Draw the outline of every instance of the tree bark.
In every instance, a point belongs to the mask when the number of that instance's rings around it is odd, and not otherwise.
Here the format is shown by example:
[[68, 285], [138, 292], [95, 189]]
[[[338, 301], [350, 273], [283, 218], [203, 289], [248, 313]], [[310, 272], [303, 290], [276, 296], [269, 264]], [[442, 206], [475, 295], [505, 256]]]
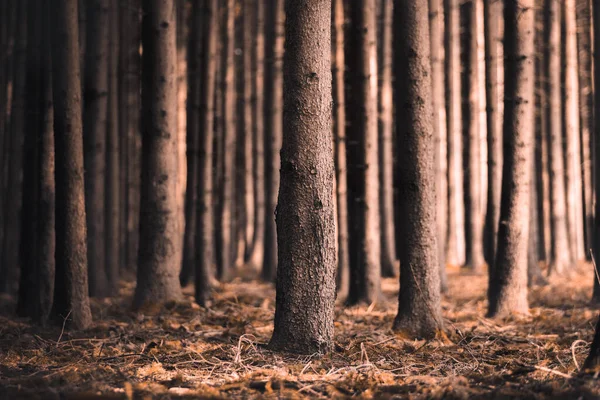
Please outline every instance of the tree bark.
[[[593, 303], [600, 304], [600, 237], [600, 200], [600, 167], [600, 91], [596, 85], [594, 92], [594, 134], [592, 139], [593, 149], [593, 158], [594, 188], [596, 199], [594, 213], [594, 228], [593, 251], [593, 258], [595, 271], [594, 276], [594, 284], [592, 300]], [[594, 82], [600, 82], [600, 7], [592, 7], [593, 11], [593, 42], [594, 46], [593, 57], [593, 78]], [[596, 364], [600, 361], [600, 357], [597, 351], [594, 359]], [[596, 329], [597, 333], [600, 329]], [[600, 348], [597, 344], [596, 348]]]
[[562, 116], [561, 69], [561, 43], [560, 39], [561, 23], [561, 6], [558, 0], [549, 0], [546, 5], [547, 41], [548, 45], [546, 58], [547, 62], [547, 73], [548, 79], [547, 84], [548, 114], [548, 143], [550, 178], [552, 240], [550, 263], [549, 269], [551, 273], [561, 274], [570, 266], [572, 259], [567, 227], [567, 216], [565, 186], [565, 168], [563, 154]]
[[533, 160], [534, 63], [535, 51], [534, 47], [535, 17], [534, 0], [506, 0], [504, 9], [505, 31], [505, 71], [504, 122], [503, 134], [504, 138], [504, 155], [500, 218], [496, 259], [489, 290], [489, 317], [501, 317], [516, 313], [528, 314], [527, 287], [527, 256], [528, 250], [530, 189]]
[[263, 280], [274, 280], [276, 274], [278, 257], [276, 228], [274, 215], [276, 208], [279, 183], [280, 153], [283, 131], [283, 115], [282, 111], [283, 93], [283, 83], [282, 64], [284, 51], [284, 28], [285, 16], [283, 0], [270, 0], [266, 6], [265, 60], [266, 64], [265, 71], [265, 139], [266, 187], [266, 219], [264, 264], [262, 274]]
[[396, 277], [396, 246], [394, 216], [393, 179], [393, 128], [392, 75], [392, 34], [393, 0], [381, 0], [381, 40], [379, 45], [381, 49], [381, 56], [379, 68], [380, 78], [380, 86], [378, 95], [379, 117], [379, 136], [378, 140], [379, 152], [379, 199], [381, 230], [381, 274], [386, 277]]
[[592, 344], [590, 350], [590, 352], [584, 363], [583, 368], [586, 369], [597, 369], [600, 364], [600, 317], [596, 325], [595, 332]]
[[176, 189], [177, 173], [177, 127], [176, 100], [177, 92], [175, 18], [175, 4], [168, 0], [143, 0], [142, 42], [144, 50], [142, 60], [142, 116], [142, 164], [139, 261], [134, 306], [137, 310], [143, 307], [179, 299], [181, 295], [179, 280], [178, 239], [177, 193]]
[[428, 0], [404, 0], [396, 2], [394, 23], [396, 27], [395, 46], [395, 76], [405, 78], [396, 80], [396, 129], [398, 160], [398, 186], [401, 191], [398, 196], [398, 209], [400, 217], [400, 282], [399, 309], [393, 325], [393, 330], [409, 338], [433, 338], [443, 329], [441, 312], [439, 270], [436, 227], [435, 170], [434, 164], [435, 142], [430, 116], [432, 111], [431, 94], [430, 41], [428, 25]]
[[326, 353], [333, 349], [336, 255], [334, 205], [334, 174], [331, 117], [331, 49], [330, 44], [331, 0], [287, 0], [285, 9], [287, 17], [285, 24], [286, 44], [284, 67], [284, 132], [281, 156], [281, 182], [277, 210], [277, 224], [279, 264], [276, 285], [277, 292], [274, 331], [269, 345], [272, 349], [303, 354]]
[[432, 81], [433, 128], [436, 141], [435, 165], [436, 183], [436, 189], [438, 237], [438, 246], [441, 293], [447, 292], [446, 254], [445, 246], [447, 235], [448, 199], [448, 169], [447, 126], [445, 97], [446, 95], [444, 69], [445, 50], [444, 45], [444, 15], [442, 0], [429, 0], [429, 20]]
[[374, 0], [358, 0], [348, 3], [350, 22], [346, 43], [346, 61], [347, 65], [346, 82], [348, 94], [346, 102], [348, 124], [346, 128], [347, 140], [348, 198], [350, 264], [350, 287], [347, 303], [351, 305], [363, 302], [369, 304], [379, 299], [380, 294], [381, 260], [381, 240], [379, 204], [378, 144], [377, 135], [377, 100], [376, 21], [376, 9]]
[[446, 35], [445, 39], [447, 54], [445, 62], [446, 74], [446, 98], [448, 122], [448, 229], [446, 248], [446, 262], [451, 265], [461, 265], [464, 257], [464, 228], [463, 179], [462, 134], [461, 82], [460, 53], [460, 6], [458, 0], [444, 0], [446, 19]]
[[54, 300], [51, 313], [56, 323], [62, 325], [65, 320], [75, 329], [84, 329], [89, 326], [92, 320], [88, 294], [86, 221], [86, 213], [84, 201], [84, 173], [81, 107], [81, 87], [77, 22], [77, 0], [65, 0], [54, 4], [53, 32], [53, 87], [55, 154], [56, 204], [56, 262]]
[[478, 52], [478, 16], [481, 3], [476, 0], [472, 0], [470, 8], [470, 28], [467, 71], [468, 79], [468, 115], [466, 121], [468, 125], [468, 142], [466, 147], [467, 165], [466, 183], [467, 191], [465, 206], [467, 211], [465, 213], [466, 221], [466, 255], [465, 266], [473, 272], [479, 274], [483, 273], [484, 264], [483, 247], [483, 230], [481, 216], [481, 207], [480, 203], [482, 197], [481, 180], [480, 99], [479, 78], [478, 69], [479, 65]]

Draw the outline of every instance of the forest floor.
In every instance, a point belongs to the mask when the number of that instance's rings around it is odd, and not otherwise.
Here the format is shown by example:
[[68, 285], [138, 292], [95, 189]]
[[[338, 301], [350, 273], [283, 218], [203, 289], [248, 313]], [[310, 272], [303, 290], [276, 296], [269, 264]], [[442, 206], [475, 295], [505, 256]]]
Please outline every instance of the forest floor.
[[397, 280], [384, 280], [384, 301], [368, 306], [336, 309], [335, 351], [326, 357], [283, 355], [264, 349], [271, 335], [274, 310], [274, 285], [237, 279], [216, 289], [211, 309], [202, 309], [193, 302], [192, 289], [185, 289], [186, 301], [167, 306], [151, 315], [130, 312], [133, 283], [124, 281], [118, 299], [91, 300], [95, 321], [91, 329], [73, 333], [56, 328], [37, 329], [26, 320], [15, 318], [10, 309], [15, 306], [10, 298], [0, 299], [0, 399], [37, 398], [41, 399], [254, 398], [352, 397], [363, 398], [459, 399], [486, 398], [600, 398], [600, 381], [597, 376], [584, 376], [578, 371], [587, 354], [598, 312], [589, 306], [593, 271], [590, 266], [583, 266], [570, 276], [552, 281], [548, 286], [532, 289], [530, 296], [530, 316], [504, 321], [485, 319], [487, 278], [450, 271], [450, 288], [442, 303], [447, 338], [430, 341], [411, 341], [396, 337], [390, 329], [397, 309]]

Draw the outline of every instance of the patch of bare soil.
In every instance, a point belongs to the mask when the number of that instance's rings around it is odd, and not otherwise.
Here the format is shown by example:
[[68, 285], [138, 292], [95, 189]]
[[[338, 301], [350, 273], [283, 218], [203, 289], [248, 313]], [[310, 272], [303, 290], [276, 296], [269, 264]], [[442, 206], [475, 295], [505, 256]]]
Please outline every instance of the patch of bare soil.
[[336, 313], [336, 344], [334, 353], [324, 357], [275, 354], [264, 347], [271, 335], [274, 310], [273, 285], [238, 279], [216, 289], [211, 309], [202, 309], [193, 302], [191, 289], [186, 289], [186, 300], [143, 315], [130, 312], [133, 284], [124, 282], [119, 299], [93, 300], [94, 328], [81, 332], [69, 332], [56, 328], [37, 328], [7, 312], [13, 306], [12, 299], [2, 299], [0, 323], [0, 399], [36, 398], [40, 399], [251, 398], [399, 398], [422, 399], [525, 398], [537, 399], [558, 398], [600, 399], [600, 381], [597, 374], [582, 374], [580, 368], [588, 352], [598, 311], [589, 305], [593, 272], [591, 266], [583, 266], [571, 276], [553, 280], [548, 286], [531, 290], [531, 315], [504, 321], [485, 319], [487, 277], [463, 275], [456, 271], [450, 272], [450, 289], [442, 304], [447, 336], [433, 341], [408, 341], [395, 336], [390, 328], [397, 309], [397, 280], [384, 281], [384, 299], [381, 303], [346, 309], [339, 306]]

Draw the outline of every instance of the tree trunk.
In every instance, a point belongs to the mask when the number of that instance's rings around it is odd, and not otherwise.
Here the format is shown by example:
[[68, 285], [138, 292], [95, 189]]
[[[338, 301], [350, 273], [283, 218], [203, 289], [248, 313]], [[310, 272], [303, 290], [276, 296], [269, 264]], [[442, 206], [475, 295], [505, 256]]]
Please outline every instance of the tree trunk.
[[350, 282], [349, 271], [348, 203], [347, 192], [346, 132], [346, 122], [344, 80], [345, 72], [344, 41], [344, 29], [345, 23], [344, 0], [334, 0], [333, 17], [333, 73], [332, 77], [333, 91], [333, 114], [335, 153], [336, 176], [336, 190], [338, 249], [338, 266], [337, 283], [338, 297], [344, 299], [348, 296]]
[[529, 230], [529, 213], [531, 177], [533, 164], [534, 80], [534, 63], [535, 51], [534, 47], [535, 17], [534, 0], [506, 0], [504, 9], [505, 31], [505, 67], [504, 126], [503, 130], [504, 142], [504, 155], [500, 218], [496, 259], [489, 290], [489, 317], [500, 317], [516, 313], [528, 313], [527, 288], [527, 262]]
[[378, 99], [379, 103], [379, 158], [379, 199], [381, 230], [381, 274], [386, 277], [396, 277], [396, 249], [393, 196], [393, 118], [392, 85], [392, 32], [393, 0], [381, 0], [381, 41], [379, 45], [381, 49], [381, 56], [379, 68], [380, 76], [380, 87]]
[[496, 2], [484, 1], [485, 23], [486, 83], [487, 123], [488, 179], [486, 215], [484, 237], [484, 248], [490, 273], [492, 271], [495, 258], [497, 242], [497, 234], [500, 210], [500, 203], [502, 175], [502, 126], [498, 111], [498, 105], [500, 101], [499, 87], [498, 64], [503, 61], [499, 58], [499, 48], [502, 44], [498, 25], [498, 21], [502, 16], [502, 2]]
[[81, 106], [82, 102], [79, 63], [79, 54], [77, 20], [77, 0], [65, 0], [54, 4], [53, 34], [53, 53], [52, 53], [55, 153], [56, 203], [56, 262], [54, 300], [51, 313], [56, 323], [62, 325], [65, 320], [75, 329], [84, 329], [89, 326], [92, 320], [88, 294], [86, 221], [86, 213], [84, 201], [84, 172]]
[[547, 40], [548, 46], [546, 59], [548, 80], [547, 87], [548, 111], [548, 143], [550, 178], [552, 242], [550, 262], [550, 272], [560, 274], [564, 272], [570, 265], [572, 260], [567, 228], [567, 216], [565, 186], [565, 170], [563, 154], [562, 116], [561, 69], [561, 42], [560, 38], [561, 24], [561, 6], [559, 1], [549, 0], [546, 6]]
[[188, 63], [187, 70], [188, 74], [186, 138], [187, 166], [187, 173], [185, 201], [185, 221], [182, 263], [180, 278], [181, 285], [186, 286], [192, 277], [195, 269], [197, 232], [198, 232], [197, 219], [197, 211], [199, 187], [198, 167], [199, 163], [199, 146], [200, 134], [201, 92], [204, 85], [200, 75], [203, 67], [203, 38], [204, 6], [198, 2], [193, 2], [192, 7], [192, 12], [189, 22]]
[[256, 13], [255, 39], [253, 48], [254, 56], [254, 70], [253, 91], [254, 95], [253, 110], [253, 144], [254, 148], [253, 169], [255, 207], [254, 208], [254, 234], [248, 264], [254, 270], [261, 271], [264, 262], [265, 234], [265, 145], [264, 91], [265, 87], [265, 37], [264, 33], [265, 25], [265, 6], [264, 1], [256, 1]]
[[432, 74], [432, 95], [433, 117], [433, 127], [436, 143], [435, 161], [437, 214], [438, 248], [440, 271], [440, 283], [442, 292], [447, 292], [446, 256], [445, 247], [447, 231], [448, 201], [448, 183], [447, 176], [448, 172], [447, 135], [447, 121], [446, 116], [444, 62], [445, 57], [444, 40], [444, 17], [442, 0], [429, 0], [429, 14], [431, 66]]
[[600, 364], [600, 317], [596, 326], [593, 341], [590, 350], [590, 352], [584, 363], [583, 368], [586, 369], [597, 369]]
[[182, 296], [179, 281], [178, 238], [177, 193], [176, 189], [177, 173], [177, 128], [176, 99], [177, 93], [175, 19], [175, 4], [168, 0], [143, 0], [142, 40], [143, 47], [142, 70], [142, 116], [142, 164], [139, 261], [134, 306], [137, 310], [142, 307], [178, 299]]
[[446, 26], [446, 35], [445, 39], [447, 54], [445, 62], [446, 74], [446, 93], [448, 124], [448, 229], [446, 248], [446, 262], [451, 265], [461, 265], [464, 257], [464, 220], [463, 187], [462, 130], [461, 83], [460, 52], [460, 6], [458, 0], [445, 0]]
[[6, 193], [11, 195], [6, 197], [3, 207], [5, 227], [2, 246], [2, 268], [0, 278], [0, 292], [14, 292], [14, 288], [18, 278], [19, 244], [21, 225], [20, 215], [22, 206], [22, 177], [24, 142], [24, 135], [26, 124], [26, 102], [27, 94], [26, 90], [27, 46], [27, 1], [20, 1], [18, 5], [17, 23], [15, 27], [13, 64], [14, 72], [12, 76], [12, 93], [10, 119], [10, 128], [7, 142], [9, 151], [7, 160]]
[[350, 288], [347, 303], [351, 305], [362, 302], [369, 304], [379, 299], [380, 293], [381, 259], [381, 241], [379, 203], [378, 144], [377, 135], [377, 80], [376, 57], [376, 9], [374, 0], [357, 0], [349, 3], [350, 25], [346, 39], [346, 56], [347, 68], [346, 81], [348, 93], [346, 104], [348, 123], [346, 130], [347, 138], [348, 198], [350, 265]]
[[472, 0], [470, 8], [470, 28], [467, 72], [468, 70], [468, 114], [467, 118], [468, 128], [468, 141], [466, 154], [468, 158], [467, 163], [466, 185], [467, 189], [466, 202], [466, 257], [465, 266], [475, 273], [479, 274], [483, 273], [484, 263], [482, 234], [483, 235], [480, 204], [482, 196], [481, 183], [481, 175], [480, 104], [480, 96], [478, 66], [479, 68], [478, 49], [478, 18], [480, 1]]
[[269, 0], [266, 10], [267, 11], [265, 41], [265, 126], [266, 200], [265, 254], [262, 274], [263, 280], [274, 280], [276, 274], [278, 257], [276, 228], [274, 215], [276, 210], [277, 198], [279, 183], [280, 153], [283, 131], [282, 125], [283, 121], [282, 105], [283, 99], [283, 82], [282, 65], [284, 50], [284, 29], [285, 17], [283, 0]]
[[[595, 272], [593, 277], [594, 281], [594, 286], [592, 300], [593, 303], [600, 304], [600, 225], [600, 193], [600, 91], [597, 85], [594, 91], [594, 134], [592, 139], [593, 147], [593, 158], [594, 188], [596, 199], [594, 213], [594, 227], [593, 256]], [[600, 7], [592, 7], [593, 11], [593, 42], [594, 46], [593, 59], [593, 82], [600, 82]], [[596, 364], [600, 361], [600, 357], [597, 350], [594, 359]], [[600, 348], [597, 341], [596, 349]], [[596, 329], [597, 333], [600, 329]]]
[[396, 3], [394, 23], [396, 27], [395, 46], [395, 76], [405, 78], [396, 80], [396, 129], [398, 160], [398, 186], [401, 191], [398, 197], [399, 224], [401, 236], [399, 251], [401, 272], [400, 277], [399, 309], [393, 325], [393, 330], [409, 338], [434, 338], [442, 329], [437, 233], [434, 164], [435, 140], [430, 118], [431, 106], [430, 41], [428, 23], [428, 0], [403, 0]]
[[334, 205], [334, 173], [331, 122], [331, 49], [330, 44], [331, 0], [287, 0], [285, 9], [287, 17], [285, 24], [286, 46], [284, 65], [285, 90], [284, 95], [284, 132], [281, 156], [281, 182], [277, 210], [277, 226], [279, 258], [276, 286], [277, 291], [274, 330], [269, 347], [276, 350], [305, 354], [326, 353], [333, 349], [336, 255]]

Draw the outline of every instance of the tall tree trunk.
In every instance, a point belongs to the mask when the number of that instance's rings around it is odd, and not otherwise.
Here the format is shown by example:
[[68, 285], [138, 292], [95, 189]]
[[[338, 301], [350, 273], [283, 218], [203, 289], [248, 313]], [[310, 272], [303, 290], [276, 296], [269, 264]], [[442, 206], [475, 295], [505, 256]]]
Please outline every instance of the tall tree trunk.
[[54, 290], [55, 270], [55, 247], [56, 243], [55, 228], [55, 159], [54, 136], [54, 107], [53, 103], [51, 42], [52, 32], [50, 21], [51, 8], [49, 1], [45, 1], [43, 5], [41, 55], [42, 74], [40, 86], [41, 100], [41, 129], [38, 156], [38, 171], [39, 175], [37, 205], [38, 212], [36, 224], [37, 246], [36, 259], [37, 283], [36, 287], [37, 297], [36, 312], [34, 316], [35, 320], [42, 325], [48, 319], [52, 304]]
[[448, 186], [447, 122], [446, 115], [444, 63], [445, 56], [444, 43], [444, 17], [442, 0], [429, 0], [429, 18], [432, 85], [433, 128], [436, 141], [435, 166], [436, 182], [438, 249], [441, 292], [447, 292], [446, 256], [445, 247], [447, 231], [448, 201]]
[[12, 95], [10, 107], [10, 128], [7, 142], [9, 151], [7, 161], [6, 192], [11, 194], [6, 197], [3, 206], [5, 228], [2, 246], [2, 268], [0, 278], [0, 292], [13, 292], [18, 276], [19, 241], [21, 228], [20, 216], [22, 205], [22, 179], [24, 135], [26, 124], [26, 100], [27, 96], [26, 87], [27, 45], [27, 1], [20, 1], [18, 5], [17, 23], [15, 27], [13, 64], [14, 72], [12, 76]]
[[274, 280], [276, 274], [278, 257], [277, 242], [277, 235], [274, 215], [276, 208], [279, 184], [280, 153], [283, 131], [283, 82], [282, 65], [284, 50], [284, 30], [285, 16], [283, 0], [269, 0], [266, 9], [265, 55], [266, 59], [265, 76], [265, 139], [266, 187], [266, 218], [264, 266], [262, 272], [263, 280]]
[[338, 249], [338, 264], [337, 283], [338, 297], [344, 299], [348, 296], [350, 281], [349, 261], [348, 212], [347, 184], [346, 137], [346, 122], [344, 81], [345, 71], [344, 40], [344, 27], [345, 23], [344, 0], [334, 0], [333, 11], [333, 27], [332, 38], [334, 59], [332, 80], [333, 90], [333, 112], [336, 177], [336, 190]]
[[85, 329], [92, 322], [88, 293], [86, 220], [86, 213], [84, 201], [84, 169], [83, 152], [81, 83], [79, 65], [79, 53], [77, 23], [77, 0], [65, 0], [54, 4], [53, 31], [53, 51], [52, 55], [55, 151], [56, 205], [56, 262], [54, 298], [51, 314], [57, 324], [62, 324], [66, 320], [74, 329]]
[[482, 274], [484, 265], [483, 248], [483, 234], [480, 203], [482, 198], [481, 179], [480, 103], [479, 75], [478, 70], [479, 65], [478, 52], [478, 16], [481, 3], [476, 0], [472, 0], [470, 8], [470, 27], [467, 71], [468, 71], [468, 121], [468, 142], [466, 147], [467, 163], [466, 185], [467, 191], [465, 208], [466, 226], [466, 257], [465, 266], [475, 273]]
[[[197, 198], [198, 202], [196, 206], [197, 218], [195, 286], [195, 297], [198, 304], [205, 306], [208, 296], [211, 283], [214, 278], [215, 250], [213, 215], [213, 148], [214, 126], [216, 57], [218, 22], [218, 11], [217, 0], [204, 0], [202, 13], [203, 19], [202, 46], [203, 52], [198, 77], [202, 81], [200, 99], [200, 128], [198, 144], [198, 171]], [[193, 7], [199, 7], [196, 3]]]
[[581, 260], [585, 258], [584, 245], [582, 190], [581, 149], [580, 137], [579, 86], [577, 50], [577, 28], [576, 23], [575, 0], [566, 0], [563, 4], [565, 31], [565, 88], [565, 103], [564, 108], [566, 151], [567, 204], [569, 237], [573, 256], [575, 260]]
[[567, 216], [565, 186], [565, 168], [563, 154], [562, 116], [561, 69], [561, 43], [560, 39], [561, 25], [561, 3], [556, 0], [548, 0], [546, 7], [547, 40], [548, 46], [546, 59], [548, 80], [547, 87], [548, 111], [548, 143], [550, 178], [551, 208], [552, 244], [550, 262], [550, 272], [559, 274], [564, 272], [566, 268], [570, 266], [572, 259], [567, 228]]
[[361, 302], [372, 303], [380, 297], [381, 255], [381, 241], [379, 203], [378, 145], [377, 134], [377, 99], [376, 34], [376, 4], [374, 0], [357, 0], [349, 3], [350, 25], [346, 39], [347, 89], [350, 94], [346, 99], [348, 124], [346, 129], [347, 139], [348, 198], [350, 265], [350, 287], [347, 304], [355, 304]]
[[286, 47], [284, 65], [285, 90], [284, 95], [284, 132], [281, 156], [281, 182], [277, 210], [277, 226], [279, 257], [276, 287], [277, 291], [274, 330], [269, 346], [276, 350], [306, 354], [327, 353], [333, 349], [336, 255], [334, 205], [334, 171], [331, 120], [331, 50], [330, 46], [331, 0], [287, 0], [286, 5]]
[[393, 196], [393, 127], [392, 74], [392, 34], [393, 0], [381, 0], [381, 41], [379, 45], [381, 49], [381, 56], [379, 68], [380, 76], [380, 87], [378, 99], [379, 111], [379, 157], [379, 199], [381, 230], [381, 272], [384, 277], [396, 277], [396, 249]]
[[177, 128], [176, 101], [177, 92], [175, 18], [175, 4], [168, 0], [143, 0], [142, 40], [143, 47], [142, 68], [142, 116], [142, 163], [139, 260], [134, 305], [137, 308], [178, 299], [182, 296], [179, 281], [178, 239], [177, 192], [177, 142], [176, 138]]
[[253, 110], [253, 144], [254, 148], [253, 169], [255, 207], [254, 208], [254, 235], [248, 263], [253, 270], [261, 271], [264, 262], [265, 232], [265, 143], [265, 120], [264, 115], [265, 109], [264, 105], [265, 73], [265, 1], [256, 1], [255, 39], [253, 48], [254, 58], [254, 68], [253, 91], [254, 95]]
[[[185, 227], [185, 197], [187, 186], [187, 181], [186, 133], [187, 111], [186, 105], [187, 99], [187, 90], [188, 86], [187, 77], [187, 50], [188, 35], [186, 23], [188, 18], [188, 13], [186, 9], [187, 0], [176, 0], [176, 35], [177, 61], [176, 65], [177, 73], [177, 166], [177, 205], [177, 213], [179, 226]], [[183, 252], [184, 228], [178, 234], [179, 241], [177, 258], [182, 262]]]
[[435, 140], [430, 117], [432, 109], [431, 94], [430, 41], [428, 23], [428, 0], [403, 0], [396, 2], [394, 23], [396, 27], [395, 46], [395, 76], [405, 78], [396, 80], [396, 129], [398, 160], [398, 186], [401, 190], [398, 197], [398, 208], [400, 219], [401, 244], [399, 248], [400, 264], [400, 282], [399, 309], [393, 325], [395, 331], [410, 338], [434, 338], [443, 328], [441, 313], [439, 270], [436, 227], [435, 172], [434, 164]]
[[586, 369], [597, 369], [600, 364], [600, 318], [596, 325], [595, 332], [592, 344], [590, 350], [590, 352], [584, 363], [583, 368]]
[[182, 264], [180, 276], [180, 282], [182, 286], [186, 286], [192, 277], [195, 269], [197, 232], [197, 211], [199, 187], [200, 180], [198, 176], [200, 131], [201, 95], [204, 86], [200, 75], [203, 67], [203, 38], [204, 6], [198, 2], [193, 2], [192, 7], [192, 12], [189, 22], [188, 63], [187, 69], [188, 77], [186, 124], [186, 134], [187, 172], [185, 202], [185, 228], [184, 232]]
[[[594, 213], [594, 229], [593, 248], [594, 266], [595, 270], [594, 277], [594, 284], [592, 300], [593, 303], [600, 304], [600, 266], [600, 200], [600, 166], [600, 88], [597, 83], [600, 82], [600, 7], [592, 7], [593, 11], [593, 43], [594, 47], [593, 56], [593, 81], [595, 82], [594, 93], [594, 134], [592, 139], [593, 147], [593, 158], [594, 188], [596, 199]], [[600, 361], [600, 357], [597, 350], [594, 359], [596, 364]], [[600, 348], [596, 340], [596, 349]], [[595, 331], [600, 331], [600, 328]]]
[[[11, 1], [4, 1], [0, 3], [0, 205], [4, 205], [5, 189], [3, 168], [6, 157], [6, 149], [4, 145], [8, 135], [6, 133], [7, 111], [7, 100], [8, 82], [10, 78], [7, 73], [9, 56], [9, 39], [12, 34], [9, 32], [10, 22], [10, 11], [14, 7]], [[3, 233], [5, 229], [4, 222], [4, 215], [0, 211], [0, 257], [2, 257], [1, 248], [1, 244], [3, 240]], [[0, 266], [0, 272], [5, 268]]]
[[502, 126], [498, 111], [498, 105], [500, 101], [499, 87], [498, 64], [502, 62], [499, 56], [499, 48], [502, 44], [499, 30], [498, 21], [502, 16], [502, 2], [484, 1], [485, 23], [486, 80], [487, 124], [488, 179], [486, 215], [484, 237], [484, 248], [489, 268], [492, 272], [496, 252], [498, 224], [499, 220], [502, 173]]
[[533, 164], [534, 80], [534, 42], [535, 22], [534, 0], [506, 0], [504, 9], [505, 31], [505, 49], [504, 144], [503, 176], [498, 244], [495, 264], [489, 290], [489, 317], [499, 317], [515, 313], [528, 313], [527, 291], [527, 263], [529, 231], [529, 213], [531, 177]]
[[448, 229], [446, 248], [446, 260], [449, 265], [460, 265], [464, 257], [464, 220], [463, 187], [462, 134], [461, 79], [460, 56], [460, 6], [458, 0], [444, 0], [446, 17], [446, 35], [445, 39], [447, 54], [445, 62], [446, 74], [446, 88], [448, 127]]
[[106, 213], [106, 270], [108, 282], [108, 294], [113, 295], [118, 293], [119, 286], [120, 254], [120, 235], [119, 222], [121, 218], [120, 201], [120, 172], [119, 163], [120, 147], [119, 138], [121, 133], [119, 129], [118, 76], [119, 39], [118, 34], [118, 5], [117, 0], [109, 0], [109, 22], [110, 28], [109, 32], [108, 77], [108, 102], [106, 144], [106, 201], [105, 205]]

